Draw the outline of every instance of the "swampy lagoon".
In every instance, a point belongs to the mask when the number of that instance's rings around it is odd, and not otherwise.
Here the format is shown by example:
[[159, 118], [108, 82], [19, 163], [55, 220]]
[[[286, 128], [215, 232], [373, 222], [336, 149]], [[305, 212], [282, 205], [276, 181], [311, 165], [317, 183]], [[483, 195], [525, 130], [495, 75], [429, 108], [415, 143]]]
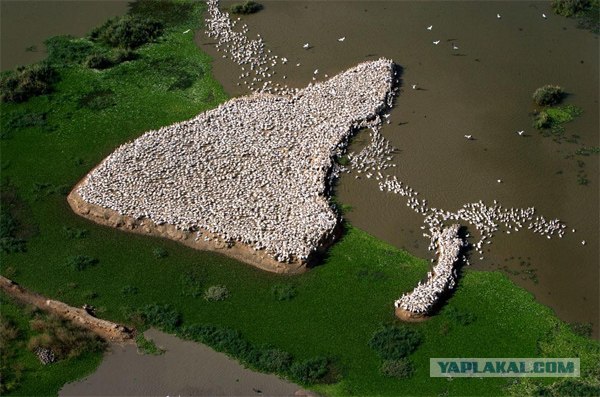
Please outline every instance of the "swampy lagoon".
[[[267, 345], [289, 353], [299, 363], [325, 356], [329, 362], [327, 374], [309, 388], [328, 395], [399, 395], [403, 394], [518, 395], [549, 386], [553, 381], [510, 383], [503, 379], [429, 379], [429, 357], [493, 357], [580, 356], [587, 375], [600, 360], [597, 342], [576, 334], [561, 320], [587, 322], [598, 318], [598, 158], [591, 156], [584, 159], [589, 186], [577, 185], [577, 162], [563, 157], [579, 147], [544, 138], [531, 128], [532, 91], [545, 83], [561, 84], [570, 94], [565, 102], [581, 107], [585, 113], [565, 128], [587, 146], [598, 145], [598, 51], [596, 35], [575, 28], [573, 21], [552, 15], [546, 2], [426, 2], [265, 2], [265, 10], [244, 18], [253, 34], [260, 33], [271, 50], [290, 59], [287, 82], [304, 87], [317, 67], [329, 76], [371, 57], [387, 56], [403, 67], [403, 87], [383, 134], [400, 150], [396, 157], [398, 177], [419, 191], [432, 205], [453, 210], [466, 202], [497, 199], [509, 207], [535, 206], [544, 216], [559, 218], [578, 231], [559, 241], [525, 233], [496, 237], [486, 260], [466, 270], [455, 295], [439, 315], [426, 322], [408, 326], [421, 334], [422, 345], [409, 357], [415, 373], [408, 379], [393, 379], [380, 374], [381, 360], [367, 343], [382, 325], [397, 325], [391, 302], [427, 274], [429, 254], [419, 228], [421, 221], [403, 203], [378, 191], [374, 182], [343, 176], [336, 190], [339, 201], [353, 208], [345, 213], [350, 225], [343, 239], [331, 249], [323, 265], [303, 275], [283, 278], [254, 269], [220, 255], [190, 250], [174, 242], [124, 233], [90, 223], [71, 212], [62, 194], [116, 147], [150, 129], [188, 118], [242, 92], [237, 85], [238, 70], [215, 52], [200, 28], [200, 13], [195, 9], [172, 25], [162, 41], [137, 49], [140, 58], [97, 73], [77, 63], [60, 67], [61, 81], [54, 93], [19, 104], [2, 104], [3, 123], [26, 114], [45, 114], [42, 125], [20, 126], [2, 141], [2, 174], [16, 203], [14, 215], [21, 225], [18, 236], [26, 239], [26, 252], [1, 253], [2, 274], [35, 291], [73, 305], [94, 304], [100, 317], [144, 327], [155, 325], [186, 338], [208, 342], [192, 330], [223, 329], [243, 351], [224, 343], [211, 346], [240, 358]], [[21, 379], [23, 393], [41, 392], [40, 374], [49, 373], [30, 358]], [[202, 300], [205, 287], [224, 284], [232, 294], [222, 303]], [[173, 73], [181, 69], [196, 77], [191, 87], [168, 91]], [[81, 272], [67, 266], [76, 254], [97, 258], [97, 264]], [[110, 101], [100, 101], [97, 109], [86, 108], [88, 94], [110, 92]], [[142, 314], [157, 308], [176, 322], [150, 321]], [[536, 268], [537, 282], [523, 278], [522, 266]], [[58, 391], [56, 370], [45, 394]], [[516, 285], [500, 272], [492, 271], [506, 264]], [[114, 14], [123, 13], [125, 5], [111, 2]], [[198, 28], [195, 39], [181, 34], [188, 28]], [[289, 299], [279, 299], [279, 290], [292, 291]], [[365, 144], [366, 136], [358, 134], [354, 146]], [[78, 32], [48, 30], [47, 35]], [[464, 141], [465, 133], [474, 134], [475, 141]], [[527, 137], [519, 137], [514, 131], [526, 129]], [[85, 370], [89, 372], [97, 359], [90, 359]], [[314, 46], [308, 52], [301, 47], [307, 41]], [[59, 379], [73, 380], [73, 372]]]

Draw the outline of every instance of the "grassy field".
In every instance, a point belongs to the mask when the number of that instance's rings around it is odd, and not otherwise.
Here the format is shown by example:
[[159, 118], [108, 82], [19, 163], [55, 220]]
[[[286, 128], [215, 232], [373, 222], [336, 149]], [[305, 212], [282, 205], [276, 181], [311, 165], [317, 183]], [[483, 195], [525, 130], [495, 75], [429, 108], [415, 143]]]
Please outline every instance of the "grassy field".
[[[182, 18], [173, 18], [161, 39], [136, 49], [139, 58], [99, 71], [76, 62], [65, 62], [58, 68], [61, 77], [52, 94], [35, 97], [23, 103], [2, 103], [2, 154], [3, 206], [9, 196], [11, 205], [2, 215], [12, 218], [11, 238], [24, 240], [25, 252], [1, 252], [2, 274], [35, 291], [73, 305], [93, 304], [101, 317], [120, 322], [137, 321], [131, 314], [149, 304], [169, 305], [182, 319], [173, 332], [194, 324], [211, 324], [239, 331], [245, 340], [255, 346], [269, 345], [290, 353], [297, 361], [322, 356], [331, 359], [333, 371], [327, 379], [335, 383], [310, 386], [327, 395], [487, 395], [540, 393], [540, 386], [503, 379], [429, 379], [429, 357], [580, 357], [588, 379], [600, 360], [599, 343], [577, 335], [528, 294], [499, 273], [466, 271], [456, 293], [439, 315], [426, 322], [409, 325], [423, 336], [423, 344], [410, 356], [415, 372], [411, 379], [386, 378], [378, 372], [381, 362], [367, 342], [383, 324], [395, 324], [392, 301], [426, 275], [428, 263], [379, 241], [350, 225], [343, 239], [330, 250], [324, 264], [301, 276], [271, 275], [217, 254], [192, 250], [171, 241], [134, 235], [93, 224], [71, 212], [64, 197], [68, 190], [96, 164], [118, 146], [150, 129], [188, 118], [225, 100], [227, 96], [210, 74], [210, 59], [195, 47], [192, 34], [182, 34], [187, 28], [198, 28], [201, 10], [195, 6]], [[41, 372], [56, 384], [72, 377], [71, 369], [58, 365], [40, 369], [26, 367], [21, 394], [35, 394], [33, 376]], [[221, 302], [202, 299], [206, 288], [223, 284], [231, 295]], [[77, 255], [86, 256], [90, 265], [79, 271], [73, 264]], [[81, 367], [81, 376], [97, 363], [97, 356]], [[42, 394], [53, 393], [57, 388], [48, 386]]]

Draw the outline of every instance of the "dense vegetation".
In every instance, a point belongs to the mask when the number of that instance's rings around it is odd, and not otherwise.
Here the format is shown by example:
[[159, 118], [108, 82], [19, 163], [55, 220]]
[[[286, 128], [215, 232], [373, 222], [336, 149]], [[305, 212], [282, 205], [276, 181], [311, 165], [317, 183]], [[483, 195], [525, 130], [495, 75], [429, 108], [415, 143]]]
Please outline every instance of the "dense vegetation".
[[600, 32], [600, 4], [599, 0], [552, 0], [552, 9], [556, 14], [576, 19], [579, 28], [587, 29], [595, 33]]
[[263, 9], [263, 5], [254, 1], [247, 1], [243, 3], [238, 3], [231, 6], [228, 10], [233, 14], [250, 14], [255, 13]]
[[553, 85], [546, 85], [535, 90], [533, 95], [533, 99], [536, 104], [540, 106], [545, 106], [554, 105], [560, 102], [564, 96], [564, 92], [562, 87]]
[[[0, 394], [9, 395], [15, 392], [20, 395], [55, 395], [64, 384], [94, 370], [100, 362], [106, 344], [94, 334], [30, 307], [25, 307], [17, 304], [0, 292], [0, 302], [2, 309], [0, 320]], [[46, 365], [42, 364], [34, 352], [39, 347], [51, 350], [56, 362]]]
[[[152, 325], [231, 354], [253, 368], [283, 374], [327, 395], [438, 395], [496, 395], [510, 392], [516, 396], [570, 388], [594, 387], [593, 378], [600, 355], [598, 343], [576, 333], [500, 273], [466, 271], [454, 296], [440, 314], [425, 322], [400, 326], [393, 313], [392, 300], [412, 288], [426, 274], [429, 264], [349, 226], [342, 240], [331, 248], [323, 264], [304, 274], [289, 277], [266, 273], [215, 253], [191, 250], [175, 242], [122, 232], [92, 223], [72, 213], [64, 197], [72, 186], [116, 147], [150, 129], [187, 119], [223, 101], [227, 97], [210, 74], [210, 59], [195, 47], [192, 35], [181, 33], [189, 28], [198, 28], [202, 4], [201, 3], [137, 2], [130, 8], [130, 16], [153, 17], [165, 26], [160, 39], [136, 48], [137, 58], [104, 69], [92, 70], [83, 63], [91, 53], [115, 50], [88, 38], [90, 53], [70, 56], [67, 45], [54, 65], [60, 77], [52, 93], [36, 96], [23, 103], [2, 102], [2, 123], [14, 119], [12, 133], [1, 140], [2, 172], [31, 211], [19, 209], [11, 213], [22, 223], [36, 224], [39, 232], [27, 238], [27, 252], [0, 253], [3, 275], [10, 276], [27, 288], [75, 306], [93, 304], [99, 317], [143, 327]], [[429, 379], [429, 357], [558, 357], [580, 356], [585, 374], [576, 385], [541, 379], [510, 384], [504, 379]], [[19, 392], [30, 395], [54, 393], [60, 383], [88, 372], [99, 362], [96, 354], [76, 368], [58, 363], [44, 368], [44, 383], [36, 379], [36, 372], [24, 371]], [[383, 359], [368, 343], [381, 329], [409, 329], [402, 334], [419, 336], [420, 345], [407, 348], [408, 358]], [[202, 299], [207, 288], [224, 284], [231, 295], [224, 301], [213, 302]], [[17, 354], [4, 362], [11, 368], [27, 359]], [[27, 115], [37, 115], [34, 122], [17, 122]]]
[[41, 63], [29, 66], [20, 67], [14, 72], [3, 73], [0, 79], [0, 101], [5, 102], [13, 102], [17, 103], [26, 101], [30, 98], [36, 96], [50, 93], [57, 78], [56, 70], [50, 65], [46, 63]]

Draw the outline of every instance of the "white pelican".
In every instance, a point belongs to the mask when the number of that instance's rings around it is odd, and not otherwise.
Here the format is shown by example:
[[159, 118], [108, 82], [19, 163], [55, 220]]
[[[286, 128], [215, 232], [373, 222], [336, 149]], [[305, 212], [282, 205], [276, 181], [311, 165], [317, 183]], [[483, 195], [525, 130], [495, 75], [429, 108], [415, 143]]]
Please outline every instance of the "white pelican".
[[343, 42], [344, 41], [346, 37], [344, 36], [345, 37], [341, 37], [337, 39], [339, 42]]
[[438, 41], [433, 41], [433, 44], [437, 45], [442, 41], [440, 40], [436, 40]]
[[413, 84], [412, 87], [413, 90], [416, 90], [417, 88], [417, 84]]
[[497, 17], [499, 19], [501, 19], [501, 16], [498, 12]]
[[464, 135], [464, 137], [468, 140], [472, 140], [473, 138], [473, 136], [469, 134], [470, 135]]
[[515, 132], [520, 136], [524, 136], [525, 131], [523, 130]]
[[306, 49], [310, 48], [310, 44], [309, 43], [305, 43], [303, 46], [304, 49]]
[[459, 48], [460, 47], [456, 46], [457, 45], [453, 43], [452, 45], [452, 49], [454, 50], [458, 50]]
[[427, 27], [428, 28], [426, 29], [431, 31], [433, 27], [433, 25], [431, 25]]
[[545, 13], [542, 13], [542, 18], [544, 19], [548, 18], [547, 17]]

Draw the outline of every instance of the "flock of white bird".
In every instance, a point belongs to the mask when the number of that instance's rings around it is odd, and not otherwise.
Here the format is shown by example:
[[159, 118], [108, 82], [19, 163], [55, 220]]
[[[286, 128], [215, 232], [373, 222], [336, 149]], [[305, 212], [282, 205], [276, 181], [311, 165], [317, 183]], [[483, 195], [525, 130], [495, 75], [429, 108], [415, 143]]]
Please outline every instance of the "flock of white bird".
[[[138, 139], [119, 148], [91, 173], [78, 190], [84, 200], [136, 218], [148, 218], [159, 224], [170, 223], [182, 229], [196, 231], [197, 238], [218, 239], [231, 243], [240, 242], [268, 252], [278, 261], [306, 260], [333, 231], [339, 219], [332, 210], [327, 196], [330, 180], [343, 170], [377, 181], [380, 190], [405, 197], [410, 208], [424, 216], [423, 236], [430, 239], [429, 249], [438, 253], [437, 263], [424, 282], [395, 302], [395, 306], [419, 315], [428, 313], [442, 293], [455, 285], [457, 263], [462, 248], [466, 244], [458, 236], [459, 221], [472, 225], [479, 232], [479, 240], [471, 246], [482, 255], [484, 244], [491, 244], [491, 239], [498, 230], [509, 234], [525, 228], [550, 238], [554, 235], [563, 236], [566, 226], [557, 219], [547, 220], [541, 216], [534, 217], [535, 209], [504, 208], [494, 200], [492, 207], [480, 202], [466, 204], [455, 213], [428, 206], [427, 200], [417, 198], [417, 192], [385, 171], [397, 165], [392, 162], [394, 149], [380, 131], [382, 125], [390, 123], [390, 114], [382, 112], [392, 106], [397, 78], [391, 61], [384, 59], [365, 63], [322, 83], [309, 83], [306, 89], [291, 88], [272, 81], [277, 64], [286, 64], [289, 59], [270, 53], [259, 34], [256, 39], [247, 38], [248, 25], [235, 29], [240, 19], [233, 20], [218, 8], [218, 0], [208, 0], [207, 35], [217, 40], [216, 49], [241, 67], [240, 83], [255, 95], [232, 100], [191, 120], [148, 132]], [[360, 128], [370, 128], [370, 143], [358, 153], [348, 153], [348, 168], [336, 166], [333, 159], [343, 154], [351, 133]], [[311, 49], [311, 43], [304, 43], [302, 48]], [[516, 131], [522, 137], [525, 131]], [[313, 78], [320, 72], [316, 68]]]
[[279, 262], [305, 261], [332, 235], [339, 219], [331, 207], [326, 193], [335, 157], [339, 156], [352, 132], [377, 122], [377, 115], [390, 105], [396, 80], [393, 62], [384, 59], [361, 64], [322, 83], [314, 84], [289, 96], [260, 93], [231, 100], [190, 120], [148, 132], [134, 141], [121, 146], [90, 173], [78, 189], [79, 196], [85, 201], [136, 219], [151, 219], [154, 223], [175, 225], [178, 229], [195, 232], [197, 239], [219, 240], [230, 245], [239, 242], [266, 252]]
[[432, 234], [432, 244], [436, 244], [438, 257], [437, 263], [428, 274], [425, 282], [419, 282], [417, 286], [409, 293], [404, 294], [394, 302], [394, 307], [402, 309], [413, 316], [418, 315], [425, 315], [431, 312], [437, 303], [441, 295], [454, 288], [456, 284], [457, 272], [455, 265], [459, 259], [461, 249], [465, 244], [458, 234], [459, 228], [459, 224], [455, 224], [436, 231]]

